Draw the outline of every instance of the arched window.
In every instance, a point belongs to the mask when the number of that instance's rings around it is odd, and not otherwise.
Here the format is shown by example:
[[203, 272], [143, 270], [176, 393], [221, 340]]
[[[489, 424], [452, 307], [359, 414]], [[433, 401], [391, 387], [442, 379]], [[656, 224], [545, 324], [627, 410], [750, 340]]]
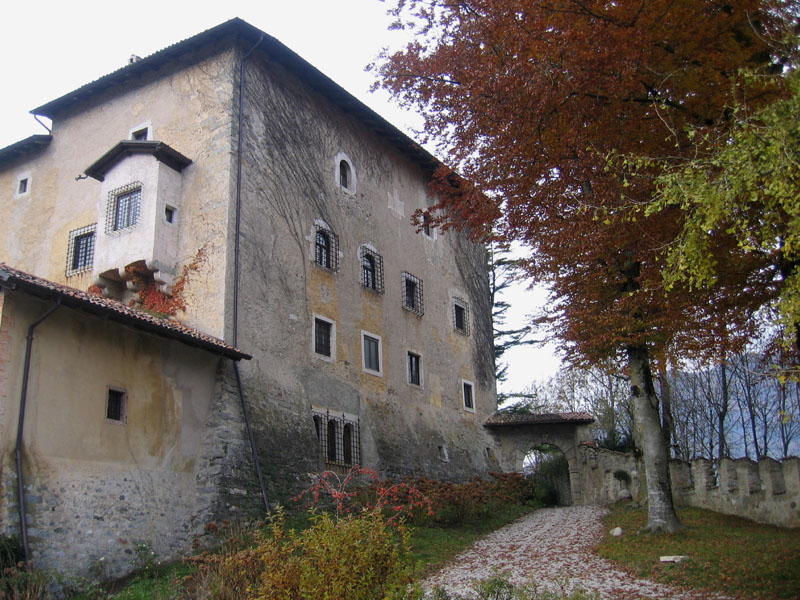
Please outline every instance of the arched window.
[[363, 285], [374, 290], [376, 287], [376, 272], [375, 262], [372, 256], [365, 254], [362, 258], [362, 267]]
[[346, 189], [349, 189], [350, 173], [350, 169], [349, 165], [346, 160], [341, 160], [339, 164], [339, 172], [340, 186]]
[[343, 462], [347, 465], [353, 465], [353, 460], [352, 444], [353, 438], [353, 428], [352, 424], [348, 423], [344, 425], [342, 438], [343, 450]]
[[327, 460], [330, 462], [336, 462], [337, 458], [337, 422], [332, 419], [328, 421], [327, 428]]
[[355, 194], [357, 186], [357, 174], [352, 160], [344, 152], [338, 152], [334, 159], [334, 181], [338, 188], [350, 194]]
[[315, 262], [323, 267], [330, 268], [331, 264], [330, 255], [331, 246], [330, 237], [326, 231], [322, 230], [318, 230], [316, 234], [315, 251]]

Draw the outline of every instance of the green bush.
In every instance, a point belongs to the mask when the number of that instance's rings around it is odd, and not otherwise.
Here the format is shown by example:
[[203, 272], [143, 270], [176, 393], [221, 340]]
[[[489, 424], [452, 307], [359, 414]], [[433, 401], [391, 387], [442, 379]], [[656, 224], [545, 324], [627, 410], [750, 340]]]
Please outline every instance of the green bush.
[[277, 600], [324, 599], [373, 600], [377, 598], [391, 600], [407, 598], [406, 590], [412, 575], [409, 545], [409, 534], [402, 524], [390, 525], [380, 511], [374, 510], [356, 515], [348, 515], [337, 520], [328, 513], [314, 515], [312, 527], [298, 533], [285, 528], [283, 515], [279, 513], [273, 520], [270, 534], [259, 533], [254, 547], [231, 550], [223, 554], [202, 554], [192, 559], [196, 571], [187, 581], [187, 592], [191, 598], [214, 598], [218, 600]]

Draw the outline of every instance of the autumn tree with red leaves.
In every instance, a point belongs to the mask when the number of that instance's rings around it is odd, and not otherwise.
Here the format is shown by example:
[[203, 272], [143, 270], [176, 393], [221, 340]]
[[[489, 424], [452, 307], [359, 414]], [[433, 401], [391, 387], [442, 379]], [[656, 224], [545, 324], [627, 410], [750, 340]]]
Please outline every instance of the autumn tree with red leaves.
[[[610, 156], [679, 156], [692, 150], [686, 127], [726, 127], [733, 81], [742, 67], [754, 68], [772, 63], [769, 38], [797, 8], [792, 2], [681, 0], [400, 0], [393, 11], [397, 26], [411, 31], [415, 38], [403, 50], [382, 56], [377, 68], [381, 82], [402, 104], [424, 114], [426, 135], [465, 179], [441, 167], [430, 189], [440, 198], [433, 218], [439, 226], [464, 228], [477, 239], [519, 240], [532, 250], [526, 265], [530, 277], [551, 287], [550, 323], [572, 362], [594, 364], [610, 356], [626, 361], [630, 373], [636, 443], [643, 451], [649, 504], [648, 529], [671, 532], [680, 526], [672, 503], [668, 465], [669, 456], [651, 371], [651, 357], [676, 352], [706, 352], [749, 336], [750, 312], [762, 303], [755, 284], [749, 298], [733, 298], [724, 286], [691, 292], [676, 285], [667, 297], [662, 281], [664, 250], [681, 231], [683, 217], [678, 209], [646, 215], [642, 209], [653, 195], [652, 177], [626, 177], [625, 165], [612, 169]], [[718, 248], [720, 264], [729, 265], [731, 278], [740, 275], [726, 248]], [[768, 102], [774, 93], [767, 89], [754, 90], [753, 102]]]

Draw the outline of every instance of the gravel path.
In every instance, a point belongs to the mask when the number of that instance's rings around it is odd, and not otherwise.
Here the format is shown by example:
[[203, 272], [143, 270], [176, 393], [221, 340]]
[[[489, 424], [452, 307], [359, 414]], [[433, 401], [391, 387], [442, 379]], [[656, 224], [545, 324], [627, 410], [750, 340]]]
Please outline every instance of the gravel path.
[[603, 600], [723, 600], [725, 596], [706, 592], [687, 591], [631, 576], [619, 570], [614, 564], [595, 555], [592, 550], [603, 534], [601, 519], [606, 510], [598, 505], [541, 509], [487, 536], [459, 555], [446, 567], [423, 582], [423, 587], [428, 590], [438, 586], [452, 593], [475, 599], [470, 587], [473, 580], [491, 577], [495, 569], [506, 573], [512, 583], [517, 585], [532, 581], [544, 589], [569, 592], [578, 587], [598, 593]]

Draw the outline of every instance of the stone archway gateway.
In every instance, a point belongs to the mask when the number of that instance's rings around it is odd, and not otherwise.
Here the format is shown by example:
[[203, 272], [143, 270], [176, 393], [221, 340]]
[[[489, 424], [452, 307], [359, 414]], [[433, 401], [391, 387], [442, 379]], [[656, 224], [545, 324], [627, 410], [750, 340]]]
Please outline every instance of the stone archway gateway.
[[562, 451], [569, 465], [570, 490], [573, 504], [578, 505], [586, 503], [581, 484], [581, 471], [579, 459], [579, 444], [592, 438], [589, 427], [595, 419], [587, 413], [546, 413], [540, 414], [497, 412], [485, 422], [484, 427], [490, 430], [497, 442], [501, 455], [500, 463], [510, 466], [516, 472], [523, 473], [523, 462], [530, 449], [536, 446], [547, 444], [555, 446]]

